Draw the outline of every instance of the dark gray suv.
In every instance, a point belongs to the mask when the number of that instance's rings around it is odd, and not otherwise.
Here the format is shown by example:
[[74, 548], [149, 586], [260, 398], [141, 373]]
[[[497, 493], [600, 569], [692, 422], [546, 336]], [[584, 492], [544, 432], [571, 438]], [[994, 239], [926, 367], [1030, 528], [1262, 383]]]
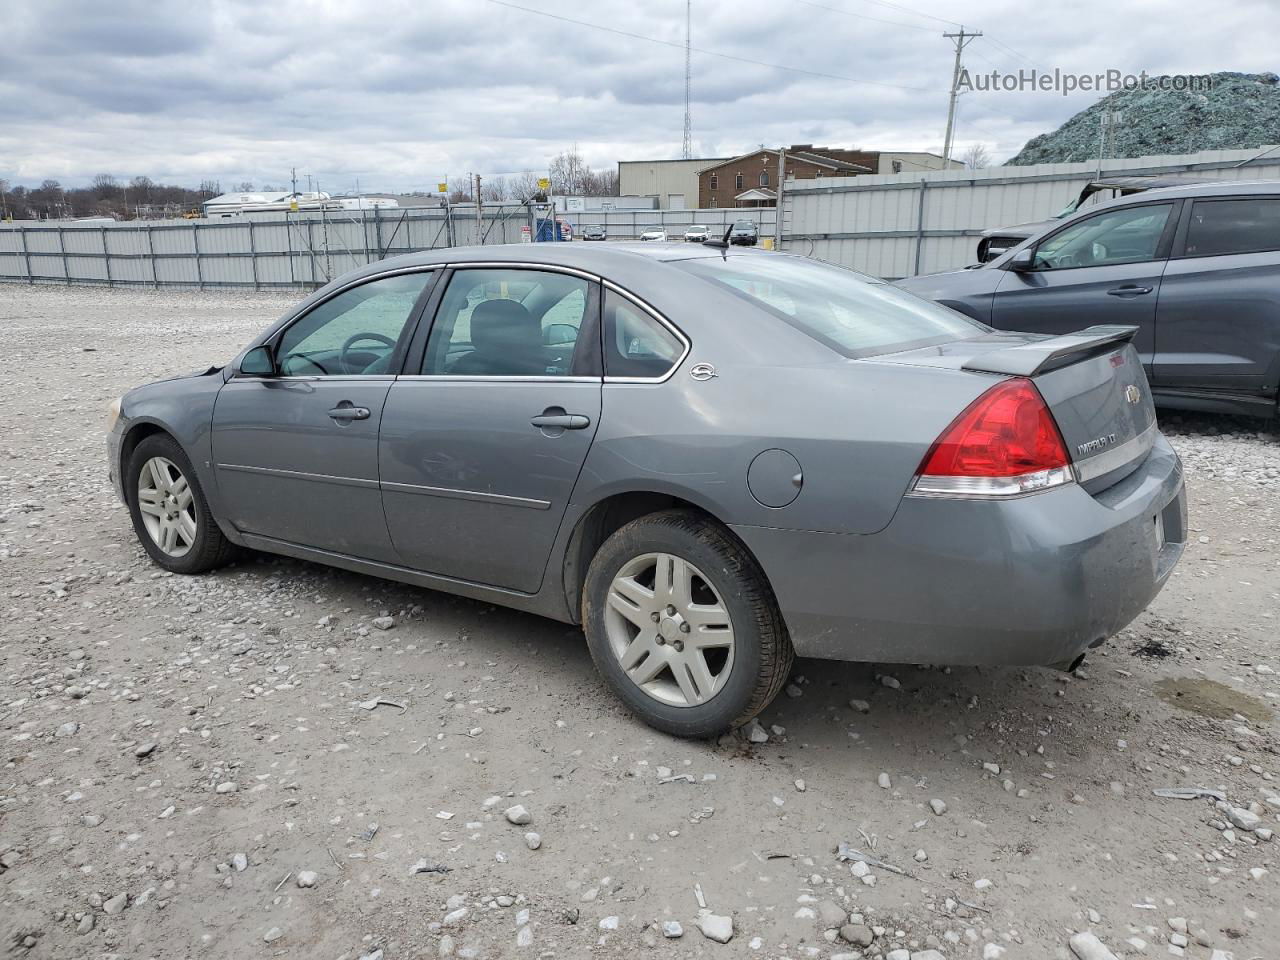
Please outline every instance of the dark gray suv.
[[1124, 324], [1139, 328], [1134, 340], [1158, 404], [1162, 406], [1275, 417], [1280, 376], [1280, 181], [1208, 184], [1152, 191], [1091, 208], [1042, 231], [991, 262], [967, 269], [906, 279], [898, 285], [1000, 329], [1064, 334], [1087, 324]]

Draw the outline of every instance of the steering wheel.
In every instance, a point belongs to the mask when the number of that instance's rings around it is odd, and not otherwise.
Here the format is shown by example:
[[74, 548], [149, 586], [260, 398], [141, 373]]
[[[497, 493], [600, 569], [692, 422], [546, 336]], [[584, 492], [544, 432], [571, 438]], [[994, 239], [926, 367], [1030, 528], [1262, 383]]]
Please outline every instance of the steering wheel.
[[362, 332], [349, 337], [341, 347], [339, 355], [339, 363], [342, 369], [350, 371], [353, 367], [348, 360], [348, 354], [354, 344], [366, 340], [372, 340], [380, 342], [392, 349], [396, 347], [396, 340], [382, 334], [367, 332]]

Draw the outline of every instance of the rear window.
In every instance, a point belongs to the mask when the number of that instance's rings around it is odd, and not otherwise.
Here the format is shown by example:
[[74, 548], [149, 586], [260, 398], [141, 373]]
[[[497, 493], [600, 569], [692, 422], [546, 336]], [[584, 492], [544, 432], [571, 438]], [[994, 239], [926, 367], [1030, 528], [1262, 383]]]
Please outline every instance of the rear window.
[[767, 255], [763, 256], [697, 259], [680, 262], [674, 265], [711, 282], [755, 304], [841, 354], [853, 358], [884, 354], [972, 337], [989, 329], [962, 315], [873, 278], [837, 266], [794, 256]]
[[1274, 251], [1280, 249], [1280, 198], [1249, 198], [1211, 201], [1195, 200], [1187, 231], [1185, 256], [1198, 257], [1255, 252]]

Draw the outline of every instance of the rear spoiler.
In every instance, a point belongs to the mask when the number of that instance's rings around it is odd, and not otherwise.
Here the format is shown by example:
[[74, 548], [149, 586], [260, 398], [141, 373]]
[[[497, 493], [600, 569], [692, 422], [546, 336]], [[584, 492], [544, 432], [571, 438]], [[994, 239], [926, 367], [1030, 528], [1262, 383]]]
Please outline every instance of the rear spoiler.
[[1036, 375], [1052, 362], [1073, 354], [1088, 352], [1112, 343], [1128, 343], [1140, 329], [1130, 325], [1095, 325], [1076, 332], [999, 350], [976, 357], [961, 367], [965, 370], [1028, 377]]

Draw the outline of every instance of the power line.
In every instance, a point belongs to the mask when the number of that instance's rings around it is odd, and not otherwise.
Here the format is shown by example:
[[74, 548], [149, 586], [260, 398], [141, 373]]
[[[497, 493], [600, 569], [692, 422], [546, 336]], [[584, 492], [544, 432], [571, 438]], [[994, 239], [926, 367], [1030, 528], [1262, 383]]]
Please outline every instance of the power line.
[[[692, 52], [731, 61], [749, 64], [824, 79], [916, 92], [934, 92], [934, 88], [917, 87], [839, 75], [763, 61], [741, 56], [690, 46]], [[643, 35], [595, 23], [580, 20], [524, 6], [504, 0], [486, 0], [490, 3], [555, 20], [595, 29], [616, 35], [683, 50], [686, 44]]]
[[935, 16], [931, 14], [921, 12], [899, 4], [893, 3], [888, 0], [864, 0], [864, 2], [872, 3], [915, 15], [948, 25], [958, 27], [963, 25], [960, 23]]
[[1035, 61], [1016, 50], [993, 37], [987, 35], [986, 39], [998, 47], [1029, 64], [1035, 66]]
[[842, 9], [807, 0], [795, 0], [795, 2], [811, 7], [854, 18], [892, 25], [906, 27], [933, 33], [933, 28], [920, 25], [879, 18]]

